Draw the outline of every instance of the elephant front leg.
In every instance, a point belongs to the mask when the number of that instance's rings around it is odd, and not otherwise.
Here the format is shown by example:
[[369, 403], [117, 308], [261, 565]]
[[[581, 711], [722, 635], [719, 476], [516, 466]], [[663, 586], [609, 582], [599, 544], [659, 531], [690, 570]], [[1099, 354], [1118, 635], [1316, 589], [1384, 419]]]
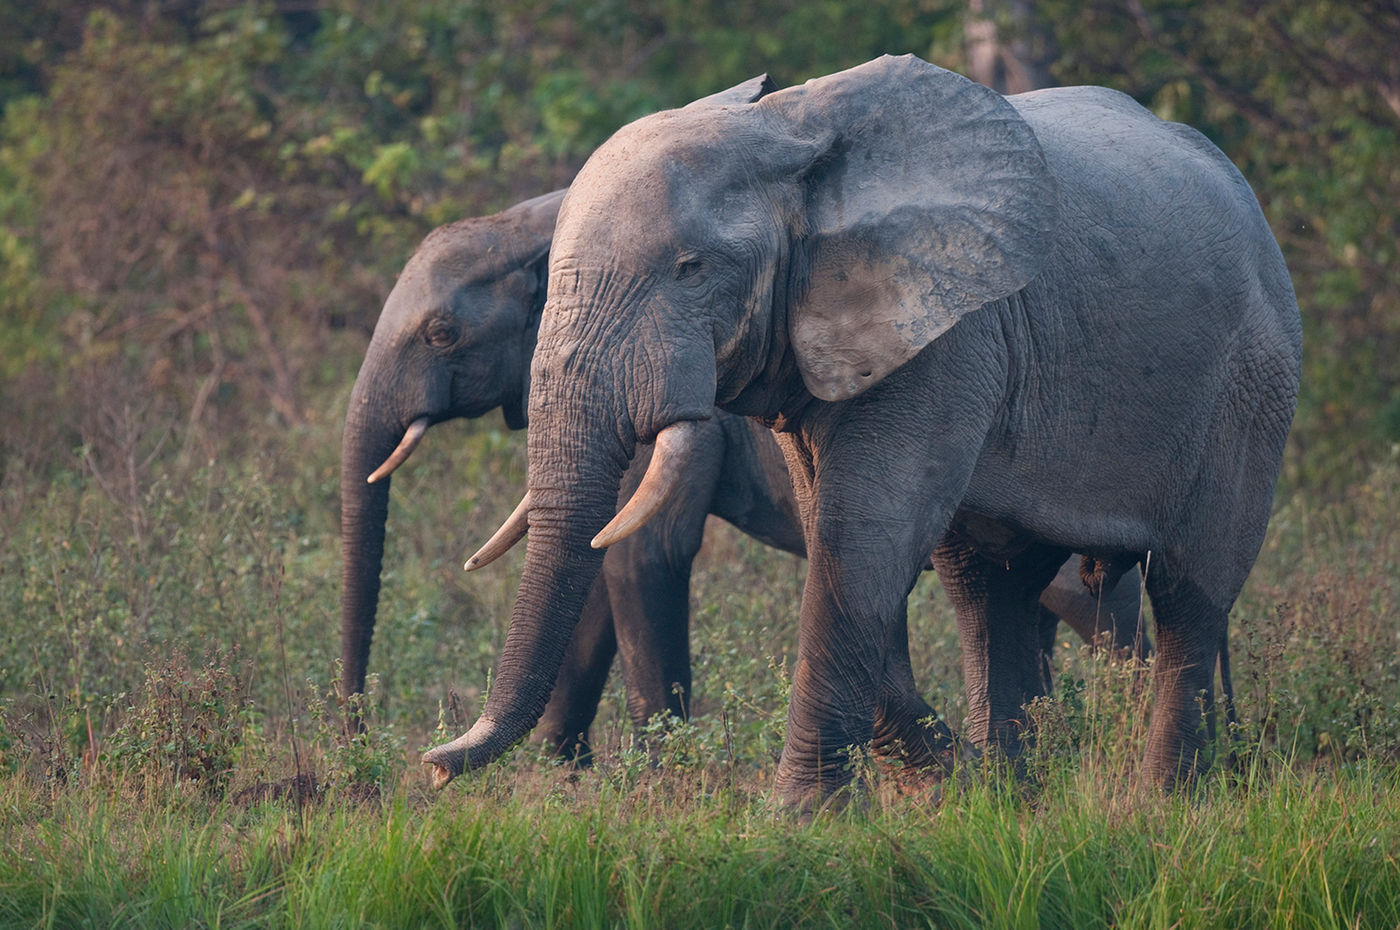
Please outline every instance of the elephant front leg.
[[692, 676], [689, 645], [689, 599], [690, 565], [677, 566], [641, 559], [625, 565], [623, 574], [609, 574], [615, 626], [627, 693], [627, 709], [634, 726], [642, 727], [655, 715], [664, 714], [680, 719], [689, 718], [692, 697]]
[[936, 549], [933, 557], [943, 586], [956, 610], [968, 707], [963, 735], [982, 748], [996, 747], [1009, 756], [1018, 756], [1026, 733], [1025, 704], [1050, 690], [1044, 649], [1039, 594], [1054, 577], [1067, 554], [1063, 550], [1034, 546], [1010, 560], [995, 561], [981, 554], [971, 543], [951, 533]]
[[899, 739], [922, 760], [938, 761], [952, 749], [951, 735], [936, 722], [928, 732], [924, 723], [933, 712], [914, 691], [904, 624], [905, 601], [921, 564], [919, 543], [900, 545], [896, 523], [878, 520], [836, 546], [825, 543], [814, 546], [802, 603], [798, 645], [784, 745], [775, 787], [785, 803], [804, 816], [818, 811], [855, 779], [852, 752]]
[[906, 598], [890, 631], [885, 660], [885, 671], [876, 712], [872, 747], [876, 754], [893, 760], [910, 769], [939, 773], [950, 770], [956, 756], [956, 743], [954, 735], [918, 691], [913, 675], [909, 653]]

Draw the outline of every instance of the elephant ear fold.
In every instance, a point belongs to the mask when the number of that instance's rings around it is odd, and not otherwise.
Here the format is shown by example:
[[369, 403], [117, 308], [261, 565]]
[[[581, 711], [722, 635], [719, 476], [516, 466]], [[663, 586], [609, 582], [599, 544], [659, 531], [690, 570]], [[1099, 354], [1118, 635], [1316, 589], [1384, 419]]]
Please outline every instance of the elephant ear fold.
[[979, 84], [911, 56], [887, 57], [774, 94], [758, 105], [799, 138], [821, 140], [816, 157], [805, 171], [806, 223], [803, 238], [808, 275], [789, 314], [790, 338], [806, 387], [818, 398], [837, 401], [859, 394], [899, 367], [969, 312], [1021, 289], [1042, 270], [1058, 218], [1058, 192], [1034, 132], [1004, 97]]
[[694, 101], [686, 107], [694, 107], [751, 104], [778, 89], [776, 84], [766, 72], [731, 88]]
[[499, 254], [503, 270], [533, 263], [548, 254], [551, 246], [556, 219], [567, 189], [561, 189], [514, 205], [500, 214], [500, 234], [492, 245], [492, 250]]

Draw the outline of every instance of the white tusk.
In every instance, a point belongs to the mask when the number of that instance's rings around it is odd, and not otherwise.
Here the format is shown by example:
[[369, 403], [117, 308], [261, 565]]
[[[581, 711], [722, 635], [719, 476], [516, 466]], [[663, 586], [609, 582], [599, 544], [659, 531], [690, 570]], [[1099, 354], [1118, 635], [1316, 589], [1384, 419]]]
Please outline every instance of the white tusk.
[[531, 498], [530, 492], [527, 491], [523, 498], [505, 522], [478, 552], [468, 559], [464, 566], [465, 571], [473, 571], [494, 561], [510, 549], [526, 535]]
[[367, 483], [373, 483], [389, 475], [407, 460], [416, 447], [420, 443], [429, 426], [429, 418], [425, 416], [417, 419], [410, 424], [398, 446], [383, 463], [367, 477]]
[[605, 548], [624, 539], [638, 530], [661, 509], [677, 486], [691, 456], [700, 430], [699, 421], [687, 420], [674, 423], [658, 433], [653, 454], [646, 473], [635, 493], [608, 525], [594, 537], [591, 544], [594, 549]]

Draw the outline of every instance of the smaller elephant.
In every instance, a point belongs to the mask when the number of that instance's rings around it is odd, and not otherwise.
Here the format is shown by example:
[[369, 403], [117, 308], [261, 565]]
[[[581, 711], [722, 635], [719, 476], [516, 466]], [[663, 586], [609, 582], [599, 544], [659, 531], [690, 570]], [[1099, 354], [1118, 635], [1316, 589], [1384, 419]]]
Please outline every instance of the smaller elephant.
[[[500, 406], [511, 429], [524, 428], [531, 356], [545, 294], [545, 272], [556, 214], [565, 192], [557, 190], [494, 215], [451, 223], [430, 232], [407, 264], [385, 304], [351, 396], [344, 435], [341, 485], [343, 568], [342, 613], [343, 690], [347, 695], [363, 689], [377, 607], [391, 473], [408, 458], [430, 425], [460, 417], [478, 417]], [[805, 556], [801, 521], [783, 455], [771, 431], [746, 418], [718, 411], [697, 425], [702, 437], [682, 464], [684, 490], [641, 530], [610, 548], [587, 599], [547, 705], [535, 729], [536, 737], [567, 758], [587, 760], [589, 732], [614, 656], [621, 659], [630, 717], [639, 724], [662, 712], [685, 717], [692, 696], [689, 642], [689, 585], [692, 561], [699, 549], [707, 515], [715, 514], [766, 545]], [[1113, 644], [1145, 652], [1147, 640], [1139, 635], [1137, 572], [1096, 600], [1087, 593], [1074, 558], [1042, 595], [1047, 653], [1061, 620], [1091, 643], [1098, 632], [1111, 632]], [[905, 658], [888, 690], [876, 744], [928, 742], [918, 722], [934, 714], [918, 694]], [[642, 446], [623, 479], [618, 505], [629, 500], [649, 465], [651, 446]]]

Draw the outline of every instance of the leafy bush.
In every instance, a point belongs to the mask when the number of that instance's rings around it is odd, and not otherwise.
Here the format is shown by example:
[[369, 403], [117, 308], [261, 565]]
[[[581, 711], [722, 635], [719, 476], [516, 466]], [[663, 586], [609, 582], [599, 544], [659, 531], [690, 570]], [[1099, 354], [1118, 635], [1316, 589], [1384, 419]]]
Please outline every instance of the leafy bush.
[[244, 739], [251, 704], [247, 697], [247, 669], [239, 667], [236, 652], [223, 661], [216, 658], [194, 669], [178, 651], [163, 662], [148, 667], [144, 683], [124, 711], [120, 723], [104, 744], [104, 761], [120, 774], [138, 775], [167, 784], [193, 783], [216, 793], [230, 782]]

